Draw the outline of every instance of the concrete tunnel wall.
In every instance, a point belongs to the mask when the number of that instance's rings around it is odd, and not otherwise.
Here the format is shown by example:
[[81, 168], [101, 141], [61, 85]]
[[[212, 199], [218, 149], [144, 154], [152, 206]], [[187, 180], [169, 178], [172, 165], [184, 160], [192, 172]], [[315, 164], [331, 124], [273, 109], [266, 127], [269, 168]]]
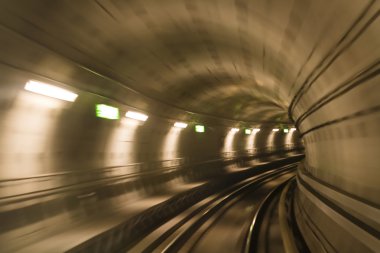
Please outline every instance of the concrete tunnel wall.
[[[27, 177], [45, 173], [50, 173], [119, 166], [137, 163], [154, 163], [167, 160], [174, 161], [180, 159], [193, 162], [202, 162], [227, 156], [233, 157], [251, 155], [261, 152], [286, 150], [301, 146], [297, 139], [297, 132], [285, 134], [281, 131], [275, 134], [269, 126], [244, 124], [240, 132], [231, 134], [230, 129], [241, 122], [233, 122], [227, 123], [213, 119], [205, 122], [200, 119], [195, 122], [189, 122], [189, 126], [185, 129], [173, 128], [174, 119], [163, 118], [146, 112], [149, 116], [148, 121], [142, 122], [124, 117], [125, 112], [134, 108], [95, 94], [75, 89], [79, 94], [79, 98], [73, 103], [62, 101], [32, 93], [23, 89], [28, 80], [47, 80], [45, 78], [2, 66], [1, 75], [2, 112], [3, 118], [1, 126], [1, 144], [2, 150], [1, 161], [2, 169], [0, 174], [2, 178], [10, 178]], [[95, 114], [95, 104], [107, 104], [120, 108], [121, 119], [117, 120], [112, 120], [97, 118]], [[247, 135], [243, 132], [245, 128], [255, 127], [262, 127], [259, 133]], [[194, 124], [205, 124], [205, 133], [195, 133]], [[61, 83], [56, 83], [61, 86], [70, 87]]]
[[356, 11], [362, 14], [345, 33], [335, 34], [332, 27], [325, 36], [335, 41], [341, 40], [321, 58], [318, 65], [308, 64], [304, 65], [305, 81], [293, 98], [289, 108], [289, 112], [300, 132], [305, 145], [306, 158], [298, 173], [298, 191], [296, 195], [296, 206], [298, 222], [308, 244], [313, 252], [374, 252], [378, 250], [380, 189], [379, 178], [380, 178], [379, 167], [380, 161], [378, 155], [380, 135], [378, 129], [380, 120], [379, 107], [380, 82], [379, 75], [380, 37], [378, 31], [380, 27], [379, 21], [379, 2], [367, 5], [363, 4], [362, 9]]
[[[182, 80], [185, 71], [203, 77], [202, 64], [213, 67], [207, 72], [218, 73], [221, 64], [227, 73], [231, 70], [229, 62], [249, 56], [253, 61], [243, 60], [237, 64], [245, 82], [252, 75], [244, 72], [264, 61], [271, 69], [256, 73], [254, 85], [262, 87], [256, 91], [280, 104], [282, 116], [289, 110], [289, 115], [298, 128], [305, 146], [306, 158], [298, 173], [298, 188], [295, 195], [295, 209], [297, 221], [308, 245], [313, 252], [354, 251], [376, 251], [380, 219], [379, 149], [379, 62], [380, 48], [379, 1], [314, 1], [248, 2], [224, 3], [217, 7], [223, 14], [213, 12], [215, 6], [209, 1], [186, 3], [192, 25], [209, 27], [208, 39], [199, 44], [207, 44], [214, 62], [203, 56], [186, 41], [170, 39], [177, 33], [190, 40], [182, 31], [174, 29], [159, 38], [165, 43], [164, 49], [151, 46], [162, 43], [152, 35], [169, 27], [171, 15], [160, 15], [160, 8], [169, 9], [172, 5], [167, 2], [158, 7], [152, 0], [140, 5], [136, 2], [131, 6], [117, 2], [118, 9], [111, 4], [103, 5], [116, 19], [127, 20], [119, 12], [127, 11], [130, 20], [128, 30], [134, 39], [141, 42], [141, 48], [149, 48], [148, 52], [141, 53], [135, 42], [126, 46], [133, 49], [129, 56], [133, 64], [130, 73], [138, 73], [127, 78], [121, 74], [125, 67], [122, 60], [117, 61], [119, 44], [115, 42], [108, 52], [101, 42], [108, 36], [96, 31], [113, 26], [111, 39], [116, 37], [118, 27], [100, 9], [84, 3], [78, 9], [87, 8], [86, 22], [70, 26], [57, 17], [76, 14], [53, 6], [48, 7], [56, 14], [45, 18], [51, 23], [30, 14], [43, 5], [23, 6], [9, 2], [1, 12], [1, 47], [8, 49], [0, 51], [2, 131], [0, 140], [2, 153], [0, 158], [2, 179], [66, 171], [70, 168], [82, 170], [146, 161], [155, 162], [163, 160], [165, 137], [174, 121], [198, 122], [210, 127], [203, 136], [195, 134], [191, 126], [182, 133], [176, 151], [167, 151], [177, 158], [199, 162], [222, 157], [224, 140], [229, 128], [238, 125], [265, 125], [269, 118], [275, 125], [283, 123], [283, 119], [257, 113], [254, 119], [248, 112], [235, 112], [233, 101], [216, 110], [212, 104], [219, 104], [224, 94], [220, 92], [207, 103], [195, 103], [204, 90], [196, 90], [194, 97], [180, 97], [182, 90], [176, 87], [159, 94], [162, 83], [156, 86], [143, 76], [151, 76], [158, 84], [160, 70], [175, 81]], [[94, 118], [94, 103], [110, 103], [126, 109], [136, 108], [150, 115], [150, 119], [135, 132], [136, 146], [124, 145], [121, 152], [118, 145], [105, 149], [117, 130], [124, 129], [122, 121], [112, 122]], [[22, 90], [25, 83], [30, 78], [72, 88], [80, 94], [78, 101], [73, 104], [54, 102], [53, 109], [31, 110], [42, 106], [29, 99], [33, 96]], [[240, 132], [233, 141], [235, 147], [231, 150], [246, 155], [245, 136]], [[163, 70], [161, 60], [179, 72], [182, 78], [175, 79], [172, 72]], [[267, 135], [264, 130], [256, 147], [266, 148]], [[261, 44], [268, 44], [263, 54], [256, 50], [249, 51], [248, 41], [252, 41], [252, 48], [261, 48]], [[163, 26], [154, 29], [148, 18], [160, 16], [156, 21]], [[173, 47], [173, 54], [151, 56], [150, 52], [170, 51]], [[230, 97], [240, 95], [228, 86], [223, 86]], [[191, 93], [192, 82], [184, 82], [184, 91]], [[187, 24], [187, 16], [183, 15], [176, 24]], [[56, 26], [64, 30], [68, 37], [59, 36]], [[282, 148], [284, 135], [278, 135], [278, 147]], [[91, 32], [100, 38], [92, 44]], [[223, 34], [213, 34], [221, 27], [225, 27]], [[277, 116], [279, 108], [267, 107]], [[22, 146], [16, 144], [25, 138], [29, 140]], [[228, 83], [236, 84], [238, 79], [231, 79]], [[239, 30], [240, 35], [235, 37], [234, 30]], [[197, 111], [204, 110], [204, 114], [191, 113]], [[175, 8], [182, 13], [179, 3]], [[248, 123], [258, 118], [257, 124]], [[174, 64], [176, 57], [183, 58]], [[260, 104], [248, 105], [259, 108]], [[183, 50], [176, 48], [183, 44]]]
[[[197, 121], [193, 118], [185, 130], [172, 127], [175, 120], [145, 112], [150, 116], [146, 123], [124, 117], [125, 112], [136, 108], [73, 86], [76, 82], [68, 84], [53, 81], [55, 76], [46, 77], [2, 64], [0, 67], [1, 93], [0, 156], [0, 210], [2, 251], [11, 252], [32, 242], [41, 240], [50, 234], [57, 233], [84, 220], [115, 215], [113, 211], [131, 205], [136, 201], [157, 194], [173, 194], [183, 185], [205, 181], [222, 174], [228, 166], [249, 166], [259, 162], [262, 155], [274, 154], [281, 158], [288, 152], [302, 147], [297, 132], [286, 133], [282, 131], [272, 132], [272, 125], [252, 124], [222, 120], [199, 115]], [[47, 97], [24, 90], [25, 83], [31, 80], [43, 81], [76, 91], [79, 95], [78, 99], [73, 103]], [[120, 108], [121, 119], [111, 120], [95, 117], [95, 105], [103, 103]], [[245, 127], [261, 127], [260, 132], [248, 135], [244, 133]], [[205, 133], [195, 133], [194, 128], [195, 123], [205, 124]], [[244, 125], [238, 133], [231, 133], [231, 126]], [[5, 242], [12, 238], [11, 244]]]

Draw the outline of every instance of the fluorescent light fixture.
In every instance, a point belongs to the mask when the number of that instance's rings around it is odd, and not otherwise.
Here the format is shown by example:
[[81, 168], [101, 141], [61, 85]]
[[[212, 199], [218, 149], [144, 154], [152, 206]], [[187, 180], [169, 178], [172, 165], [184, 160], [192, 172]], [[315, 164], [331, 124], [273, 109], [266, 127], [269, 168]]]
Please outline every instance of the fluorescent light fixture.
[[278, 132], [280, 130], [277, 128], [272, 129], [273, 132]]
[[285, 128], [284, 130], [283, 128], [284, 133], [289, 133], [289, 129]]
[[44, 83], [37, 81], [29, 80], [26, 84], [24, 88], [25, 90], [33, 92], [39, 94], [54, 98], [71, 102], [74, 102], [78, 96], [77, 94], [56, 86]]
[[102, 118], [110, 119], [115, 120], [120, 118], [119, 113], [119, 109], [115, 107], [110, 106], [103, 104], [97, 104], [96, 107], [96, 116]]
[[231, 131], [232, 132], [236, 132], [234, 133], [239, 132], [239, 128], [231, 128], [230, 132]]
[[245, 133], [246, 135], [250, 135], [252, 132], [252, 130], [250, 129], [245, 129]]
[[290, 128], [290, 130], [291, 132], [296, 131], [296, 128]]
[[174, 125], [174, 127], [181, 128], [183, 129], [187, 127], [189, 125], [187, 123], [181, 122], [175, 122]]
[[146, 121], [148, 118], [148, 116], [144, 114], [138, 112], [132, 111], [128, 111], [125, 116], [128, 118], [129, 118], [141, 121]]
[[195, 131], [201, 133], [205, 132], [205, 127], [202, 125], [195, 125]]
[[255, 133], [259, 132], [260, 130], [260, 128], [254, 128], [253, 131]]

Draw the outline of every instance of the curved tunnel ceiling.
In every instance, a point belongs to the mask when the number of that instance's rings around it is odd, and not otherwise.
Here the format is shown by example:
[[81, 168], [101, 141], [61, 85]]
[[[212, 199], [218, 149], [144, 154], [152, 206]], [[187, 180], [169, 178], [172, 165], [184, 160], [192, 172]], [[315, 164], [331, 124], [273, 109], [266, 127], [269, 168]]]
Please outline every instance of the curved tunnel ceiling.
[[[151, 172], [164, 180], [153, 184], [164, 188], [175, 180], [165, 172], [169, 169], [187, 182], [188, 173], [214, 175], [214, 169], [223, 170], [229, 165], [241, 167], [240, 159], [254, 162], [269, 155], [287, 155], [293, 151], [304, 150], [305, 158], [297, 171], [297, 191], [294, 203], [302, 204], [304, 216], [298, 216], [297, 221], [316, 221], [316, 231], [328, 239], [326, 244], [337, 246], [336, 250], [362, 252], [379, 249], [378, 240], [380, 193], [379, 175], [380, 69], [380, 1], [370, 0], [91, 0], [72, 1], [32, 0], [3, 0], [0, 10], [0, 111], [2, 118], [0, 125], [0, 177], [3, 183], [11, 182], [0, 192], [2, 200], [16, 210], [7, 224], [11, 237], [21, 238], [13, 229], [26, 225], [20, 233], [30, 234], [29, 224], [36, 220], [23, 201], [31, 196], [45, 205], [45, 190], [54, 195], [56, 187], [70, 187], [69, 199], [57, 197], [67, 218], [66, 209], [76, 202], [82, 209], [81, 200], [70, 190], [74, 182], [81, 197], [89, 180], [108, 179], [115, 175], [122, 177], [134, 174], [139, 178], [128, 183], [127, 189], [151, 188]], [[73, 91], [79, 96], [75, 103], [64, 103], [24, 91], [29, 80], [44, 82]], [[96, 183], [94, 198], [100, 198], [96, 208], [108, 205], [104, 213], [113, 213], [114, 190], [103, 191], [103, 184]], [[98, 105], [109, 105], [120, 111], [116, 121], [95, 117]], [[150, 117], [145, 124], [120, 116], [131, 111], [146, 113]], [[179, 130], [172, 125], [179, 120], [188, 123], [188, 128]], [[57, 208], [49, 206], [39, 212], [39, 220], [46, 218], [45, 211]], [[14, 239], [9, 248], [24, 246]], [[356, 231], [351, 229], [356, 224], [351, 217], [361, 222]], [[348, 222], [345, 230], [339, 222], [344, 218]], [[311, 236], [305, 239], [312, 242], [314, 233], [305, 226]], [[346, 212], [335, 219], [337, 208]], [[36, 179], [52, 175], [50, 182]], [[115, 192], [119, 192], [118, 179], [114, 179]], [[34, 202], [27, 202], [28, 208], [34, 208]], [[334, 205], [328, 207], [325, 197]], [[297, 127], [288, 129], [290, 122]], [[112, 202], [103, 202], [104, 196]], [[358, 246], [354, 249], [347, 241]], [[369, 241], [375, 243], [364, 246]]]
[[[345, 51], [350, 60], [355, 58], [355, 51], [349, 51], [350, 45], [342, 42], [351, 40], [352, 34], [362, 34], [358, 30], [367, 20], [362, 17], [370, 16], [374, 1], [350, 1], [349, 5], [341, 1], [312, 1], [298, 0], [276, 1], [199, 1], [190, 0], [178, 1], [135, 0], [131, 1], [44, 1], [4, 1], [0, 21], [3, 30], [8, 30], [42, 47], [44, 51], [38, 56], [33, 48], [25, 63], [33, 59], [32, 65], [40, 65], [41, 70], [58, 68], [62, 76], [82, 77], [86, 75], [61, 64], [53, 67], [54, 62], [59, 62], [50, 55], [55, 55], [79, 66], [88, 72], [118, 83], [122, 86], [167, 106], [188, 112], [241, 121], [281, 123], [290, 122], [288, 115], [293, 117], [295, 104], [305, 105], [305, 101], [320, 96], [319, 86], [339, 80], [339, 76], [350, 61], [341, 64], [339, 52]], [[110, 98], [121, 96], [120, 89], [108, 82], [98, 88], [100, 94]], [[15, 52], [9, 52], [7, 64], [12, 63], [12, 54], [19, 53], [20, 46], [15, 46]], [[376, 18], [363, 26], [373, 31]], [[87, 90], [94, 90], [95, 85], [86, 80]], [[138, 109], [147, 110], [146, 106], [134, 104]], [[328, 67], [331, 60], [336, 62], [333, 68]], [[304, 100], [299, 101], [303, 93], [308, 93]], [[310, 88], [316, 81], [320, 84]], [[286, 111], [291, 104], [290, 114]], [[5, 46], [12, 48], [12, 42]]]
[[339, 36], [332, 37], [327, 30], [330, 26], [329, 22], [338, 8], [340, 13], [356, 11], [348, 7], [344, 10], [333, 1], [326, 2], [322, 5], [320, 1], [195, 1], [99, 1], [74, 2], [66, 1], [18, 1], [17, 5], [13, 0], [3, 5], [2, 25], [10, 29], [20, 32], [25, 36], [53, 50], [90, 70], [113, 79], [141, 93], [158, 100], [188, 111], [236, 120], [266, 122], [288, 122], [287, 109], [294, 92], [298, 90], [308, 70], [305, 66], [314, 64], [320, 56]]

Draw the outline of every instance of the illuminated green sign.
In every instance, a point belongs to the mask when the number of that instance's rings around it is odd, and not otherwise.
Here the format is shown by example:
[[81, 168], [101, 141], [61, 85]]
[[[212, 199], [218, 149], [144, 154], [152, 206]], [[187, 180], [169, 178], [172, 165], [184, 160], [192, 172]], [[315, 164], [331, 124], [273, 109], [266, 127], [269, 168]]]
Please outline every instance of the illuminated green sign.
[[250, 135], [252, 132], [252, 130], [250, 129], [245, 129], [245, 133], [246, 135]]
[[110, 106], [103, 104], [97, 104], [96, 107], [96, 116], [102, 118], [110, 119], [115, 120], [120, 118], [119, 113], [119, 109], [115, 107]]
[[195, 131], [201, 133], [205, 132], [205, 127], [202, 125], [195, 125]]
[[289, 131], [290, 130], [286, 128], [282, 130], [285, 132], [283, 133], [288, 133]]

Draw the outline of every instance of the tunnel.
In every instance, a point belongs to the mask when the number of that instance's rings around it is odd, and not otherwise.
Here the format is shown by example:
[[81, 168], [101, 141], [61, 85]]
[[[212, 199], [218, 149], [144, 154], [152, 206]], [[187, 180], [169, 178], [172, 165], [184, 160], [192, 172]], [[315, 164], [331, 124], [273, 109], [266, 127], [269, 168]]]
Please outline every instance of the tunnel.
[[374, 0], [27, 0], [1, 0], [0, 8], [0, 252], [276, 252], [380, 252], [380, 20], [380, 2]]

